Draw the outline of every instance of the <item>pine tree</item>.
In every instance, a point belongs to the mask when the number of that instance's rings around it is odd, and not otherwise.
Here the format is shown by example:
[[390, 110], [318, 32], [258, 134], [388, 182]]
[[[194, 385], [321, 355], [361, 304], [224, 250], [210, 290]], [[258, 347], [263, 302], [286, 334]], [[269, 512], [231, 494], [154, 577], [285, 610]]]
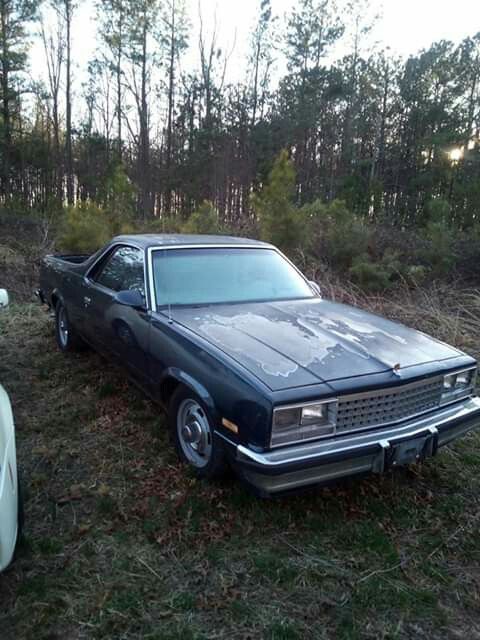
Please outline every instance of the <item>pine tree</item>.
[[252, 196], [252, 206], [259, 220], [262, 239], [272, 243], [286, 251], [291, 251], [299, 247], [305, 233], [305, 222], [300, 210], [294, 206], [295, 190], [295, 170], [287, 151], [283, 150], [276, 159], [269, 175], [268, 180], [259, 193]]

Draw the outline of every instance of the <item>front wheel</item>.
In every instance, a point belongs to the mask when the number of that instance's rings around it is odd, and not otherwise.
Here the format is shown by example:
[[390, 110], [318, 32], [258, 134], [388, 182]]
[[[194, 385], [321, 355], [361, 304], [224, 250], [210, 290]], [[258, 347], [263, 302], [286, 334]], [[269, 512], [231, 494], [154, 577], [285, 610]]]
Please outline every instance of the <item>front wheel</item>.
[[55, 328], [56, 342], [61, 351], [66, 352], [82, 350], [85, 346], [83, 341], [70, 323], [66, 306], [61, 302], [59, 301], [55, 308], [55, 317], [56, 321]]
[[196, 394], [185, 387], [181, 386], [175, 391], [170, 402], [168, 416], [170, 430], [178, 454], [181, 460], [192, 467], [197, 477], [211, 479], [222, 476], [226, 470], [226, 462], [223, 447], [214, 433], [211, 420], [205, 407]]

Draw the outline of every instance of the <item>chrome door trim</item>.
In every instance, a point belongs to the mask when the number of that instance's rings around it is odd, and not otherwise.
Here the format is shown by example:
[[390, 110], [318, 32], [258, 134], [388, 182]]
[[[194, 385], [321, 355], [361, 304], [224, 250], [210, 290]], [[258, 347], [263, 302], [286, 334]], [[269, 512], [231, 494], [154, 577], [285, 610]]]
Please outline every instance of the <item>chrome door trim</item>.
[[138, 244], [128, 241], [129, 242], [116, 242], [110, 245], [103, 251], [88, 268], [83, 277], [86, 284], [97, 288], [107, 293], [116, 293], [112, 290], [107, 288], [90, 278], [90, 273], [95, 267], [107, 254], [112, 253], [119, 247], [124, 247], [136, 249], [140, 251], [144, 259], [143, 263], [145, 299], [147, 310], [152, 310], [153, 308], [150, 300], [149, 299], [149, 293], [147, 275], [147, 263], [145, 249]]

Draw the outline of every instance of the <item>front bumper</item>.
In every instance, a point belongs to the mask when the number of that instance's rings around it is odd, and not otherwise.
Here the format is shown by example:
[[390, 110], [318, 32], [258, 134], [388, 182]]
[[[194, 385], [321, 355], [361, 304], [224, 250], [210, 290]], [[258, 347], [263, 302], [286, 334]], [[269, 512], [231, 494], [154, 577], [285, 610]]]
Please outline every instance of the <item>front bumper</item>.
[[438, 449], [475, 428], [480, 427], [480, 398], [474, 397], [438, 410], [433, 413], [393, 426], [372, 431], [346, 435], [341, 437], [282, 448], [263, 453], [256, 452], [242, 445], [236, 447], [235, 466], [240, 475], [261, 494], [269, 495], [317, 484], [323, 484], [342, 478], [370, 472], [381, 473], [392, 467], [404, 465], [435, 455]]

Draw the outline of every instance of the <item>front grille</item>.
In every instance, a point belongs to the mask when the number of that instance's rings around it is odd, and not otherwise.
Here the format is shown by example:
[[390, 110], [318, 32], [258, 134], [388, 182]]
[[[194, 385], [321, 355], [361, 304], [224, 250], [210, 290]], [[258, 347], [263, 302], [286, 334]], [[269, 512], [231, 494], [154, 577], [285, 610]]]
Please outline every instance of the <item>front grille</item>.
[[336, 429], [337, 433], [373, 427], [401, 421], [439, 407], [443, 386], [443, 376], [425, 381], [410, 384], [392, 389], [381, 390], [353, 395], [339, 399], [337, 414]]

